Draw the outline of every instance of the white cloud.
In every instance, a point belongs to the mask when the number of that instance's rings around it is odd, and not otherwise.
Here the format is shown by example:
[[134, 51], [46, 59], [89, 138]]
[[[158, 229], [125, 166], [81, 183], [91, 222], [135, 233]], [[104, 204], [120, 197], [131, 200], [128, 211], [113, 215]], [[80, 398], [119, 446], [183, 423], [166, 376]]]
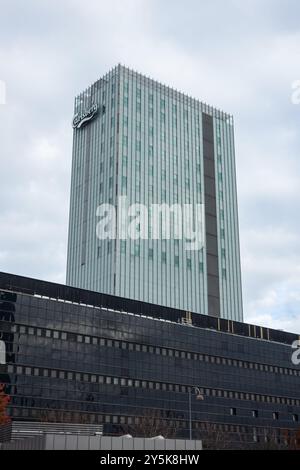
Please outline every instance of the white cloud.
[[287, 318], [283, 316], [282, 318], [274, 318], [273, 314], [265, 313], [267, 314], [256, 312], [257, 314], [249, 315], [247, 319], [250, 324], [258, 325], [289, 332], [300, 332], [300, 320], [299, 316], [297, 317]]

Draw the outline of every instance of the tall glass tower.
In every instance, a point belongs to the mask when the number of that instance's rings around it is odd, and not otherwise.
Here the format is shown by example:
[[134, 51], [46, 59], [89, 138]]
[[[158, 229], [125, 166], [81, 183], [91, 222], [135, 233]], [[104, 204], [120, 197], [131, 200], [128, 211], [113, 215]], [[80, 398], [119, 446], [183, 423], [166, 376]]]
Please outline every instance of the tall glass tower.
[[[235, 161], [233, 119], [230, 115], [122, 66], [119, 65], [88, 88], [75, 99], [73, 151], [68, 249], [67, 272], [67, 284], [72, 286], [233, 320], [243, 321]], [[139, 203], [149, 208], [154, 204], [163, 204], [167, 207], [189, 205], [202, 207], [204, 245], [195, 250], [187, 250], [185, 238], [145, 238], [113, 237], [100, 240], [96, 233], [99, 220], [98, 206], [109, 204], [116, 208], [116, 226], [119, 222], [119, 196], [126, 196], [128, 205]]]

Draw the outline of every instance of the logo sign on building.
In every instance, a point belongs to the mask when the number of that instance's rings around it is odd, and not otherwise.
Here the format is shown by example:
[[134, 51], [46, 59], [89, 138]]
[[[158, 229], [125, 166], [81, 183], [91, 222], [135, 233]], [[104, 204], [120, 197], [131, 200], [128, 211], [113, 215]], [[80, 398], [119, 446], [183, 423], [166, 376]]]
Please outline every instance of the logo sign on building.
[[[98, 104], [93, 104], [90, 108], [86, 109], [83, 113], [80, 114], [76, 114], [73, 119], [72, 125], [74, 129], [78, 129], [82, 127], [85, 124], [93, 119], [97, 114], [99, 110], [99, 108]], [[104, 112], [104, 108], [103, 106], [103, 110]]]

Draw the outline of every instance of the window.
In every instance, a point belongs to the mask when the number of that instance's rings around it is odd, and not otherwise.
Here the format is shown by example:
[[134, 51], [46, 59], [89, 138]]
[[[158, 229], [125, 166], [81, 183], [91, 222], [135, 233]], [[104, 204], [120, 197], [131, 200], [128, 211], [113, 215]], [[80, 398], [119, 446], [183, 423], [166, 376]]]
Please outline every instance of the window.
[[140, 245], [137, 243], [135, 243], [134, 246], [134, 254], [135, 256], [139, 256], [140, 254]]
[[254, 418], [258, 418], [258, 410], [252, 410], [252, 417]]
[[298, 422], [299, 420], [298, 414], [293, 414], [293, 416], [292, 417], [294, 422]]
[[272, 414], [273, 420], [278, 420], [279, 418], [279, 413], [277, 412], [273, 412]]
[[236, 416], [237, 412], [236, 408], [230, 408], [230, 415], [232, 416]]
[[127, 189], [127, 178], [126, 176], [122, 176], [122, 189], [125, 189], [123, 190]]

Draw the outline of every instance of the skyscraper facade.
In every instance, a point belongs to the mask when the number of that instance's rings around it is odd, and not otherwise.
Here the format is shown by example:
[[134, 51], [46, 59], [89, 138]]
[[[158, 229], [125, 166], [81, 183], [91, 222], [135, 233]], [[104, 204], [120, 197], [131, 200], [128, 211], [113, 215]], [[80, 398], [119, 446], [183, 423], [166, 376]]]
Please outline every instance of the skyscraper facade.
[[[119, 65], [92, 85], [75, 99], [74, 131], [67, 269], [67, 285], [190, 311], [239, 321], [243, 320], [237, 204], [233, 120], [231, 116], [171, 88]], [[153, 236], [150, 225], [145, 227], [144, 219], [138, 236], [128, 236], [131, 216], [137, 214], [137, 208], [132, 212], [132, 204], [138, 204], [154, 212], [153, 206], [158, 207], [159, 223], [158, 236]], [[196, 246], [187, 248], [187, 240], [193, 238], [185, 230], [189, 224], [184, 216], [184, 207], [190, 207], [201, 219], [193, 218], [191, 225], [195, 230], [201, 226], [202, 234]], [[110, 221], [113, 229], [107, 232], [107, 238], [99, 237], [99, 222]], [[182, 233], [164, 232], [162, 225], [170, 220], [170, 226], [182, 228]], [[183, 208], [181, 220], [174, 208]], [[115, 208], [114, 223], [109, 207]], [[122, 211], [129, 217], [123, 218]], [[108, 208], [106, 212], [98, 208]]]

